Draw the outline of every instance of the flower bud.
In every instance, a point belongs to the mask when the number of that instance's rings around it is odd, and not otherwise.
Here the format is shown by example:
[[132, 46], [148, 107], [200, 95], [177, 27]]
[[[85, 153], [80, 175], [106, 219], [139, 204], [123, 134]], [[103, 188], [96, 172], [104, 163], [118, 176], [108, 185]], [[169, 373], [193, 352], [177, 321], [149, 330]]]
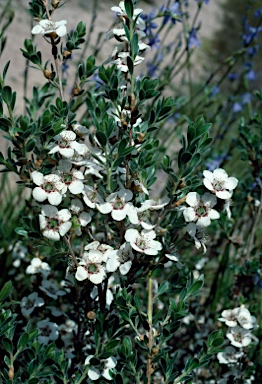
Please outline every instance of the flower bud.
[[90, 320], [95, 320], [96, 318], [96, 313], [93, 311], [89, 311], [86, 315], [86, 317]]
[[52, 73], [48, 70], [44, 70], [43, 73], [45, 78], [49, 79], [50, 81], [52, 78]]
[[73, 92], [73, 96], [77, 96], [81, 95], [84, 91], [80, 89], [80, 88], [77, 84], [75, 88], [74, 87], [72, 94]]
[[52, 6], [54, 9], [58, 8], [59, 4], [61, 0], [53, 0], [52, 5]]
[[69, 59], [71, 56], [72, 55], [72, 51], [68, 50], [65, 50], [63, 53], [63, 58], [65, 59]]
[[137, 132], [135, 133], [139, 135], [136, 140], [140, 143], [142, 143], [145, 137], [145, 134], [140, 132]]
[[12, 365], [9, 370], [8, 375], [9, 379], [13, 381], [14, 375], [14, 368]]

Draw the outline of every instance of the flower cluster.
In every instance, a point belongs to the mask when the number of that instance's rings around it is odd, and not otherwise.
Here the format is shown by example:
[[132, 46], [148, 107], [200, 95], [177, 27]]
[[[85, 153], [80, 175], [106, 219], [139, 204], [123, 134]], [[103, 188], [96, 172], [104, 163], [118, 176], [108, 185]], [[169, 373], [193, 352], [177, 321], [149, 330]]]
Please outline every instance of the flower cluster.
[[[219, 321], [223, 322], [229, 327], [226, 336], [229, 340], [232, 345], [227, 347], [224, 352], [219, 352], [217, 357], [221, 364], [226, 364], [230, 365], [236, 363], [244, 354], [243, 348], [248, 346], [255, 337], [252, 335], [251, 331], [256, 328], [256, 318], [250, 314], [249, 310], [242, 306], [241, 307], [237, 307], [231, 310], [224, 310], [221, 314]], [[239, 348], [239, 351], [238, 351], [233, 347]]]
[[[139, 65], [144, 59], [141, 55], [146, 49], [150, 49], [150, 46], [146, 44], [141, 40], [146, 36], [145, 29], [146, 31], [146, 25], [144, 19], [141, 17], [142, 9], [134, 9], [133, 14], [133, 20], [129, 20], [126, 12], [125, 7], [124, 1], [120, 1], [118, 8], [116, 5], [110, 9], [115, 12], [120, 23], [115, 26], [108, 34], [107, 37], [110, 38], [115, 37], [116, 41], [122, 43], [115, 47], [110, 58], [105, 63], [115, 64], [118, 70], [126, 74], [129, 70], [128, 63], [128, 59], [132, 58], [133, 64], [135, 66]], [[131, 52], [131, 48], [128, 43], [128, 38], [125, 31], [124, 24], [128, 26], [137, 35], [138, 39], [137, 47], [136, 52]], [[130, 23], [134, 23], [130, 27]]]
[[232, 194], [238, 183], [238, 180], [234, 177], [228, 177], [227, 173], [224, 169], [218, 168], [212, 172], [207, 170], [203, 172], [204, 177], [203, 182], [204, 186], [211, 192], [205, 192], [203, 196], [201, 196], [196, 192], [189, 192], [186, 197], [186, 202], [190, 207], [182, 207], [184, 218], [186, 222], [188, 222], [186, 229], [188, 233], [194, 240], [196, 248], [200, 249], [201, 245], [206, 253], [206, 248], [205, 244], [207, 239], [205, 232], [205, 228], [211, 224], [211, 220], [215, 220], [220, 218], [220, 214], [215, 208], [218, 204], [219, 200], [222, 201], [223, 206], [223, 210], [227, 212], [228, 217], [231, 218], [231, 214], [230, 207]]

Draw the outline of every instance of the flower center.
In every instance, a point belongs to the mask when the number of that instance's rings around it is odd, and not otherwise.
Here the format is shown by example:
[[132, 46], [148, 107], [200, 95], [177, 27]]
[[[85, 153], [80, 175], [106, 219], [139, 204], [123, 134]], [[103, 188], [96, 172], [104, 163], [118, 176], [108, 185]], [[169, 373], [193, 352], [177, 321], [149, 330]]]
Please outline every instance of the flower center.
[[118, 197], [116, 197], [116, 199], [113, 204], [114, 209], [118, 210], [123, 209], [125, 205], [123, 201]]
[[44, 185], [44, 190], [48, 192], [54, 191], [55, 189], [54, 185], [52, 184], [54, 183], [49, 182]]
[[147, 243], [146, 239], [145, 239], [142, 237], [138, 237], [135, 244], [141, 249], [143, 250], [147, 248]]
[[46, 31], [55, 30], [56, 28], [55, 23], [51, 21], [49, 21], [43, 29]]
[[67, 148], [68, 147], [69, 149], [69, 145], [67, 140], [62, 140], [59, 142], [59, 146], [63, 148]]
[[206, 215], [207, 214], [206, 207], [204, 206], [198, 206], [196, 210], [196, 215], [202, 217]]
[[50, 219], [48, 222], [48, 227], [51, 229], [55, 229], [59, 227], [59, 221], [55, 219]]
[[217, 180], [217, 178], [213, 184], [214, 189], [218, 191], [220, 191], [224, 190], [224, 182], [220, 180]]
[[97, 272], [98, 270], [98, 266], [95, 264], [89, 264], [87, 268], [87, 271], [92, 274]]
[[73, 177], [72, 174], [64, 174], [63, 176], [63, 180], [65, 184], [69, 184], [73, 181]]
[[241, 333], [238, 333], [234, 335], [234, 340], [238, 342], [242, 342], [242, 337]]

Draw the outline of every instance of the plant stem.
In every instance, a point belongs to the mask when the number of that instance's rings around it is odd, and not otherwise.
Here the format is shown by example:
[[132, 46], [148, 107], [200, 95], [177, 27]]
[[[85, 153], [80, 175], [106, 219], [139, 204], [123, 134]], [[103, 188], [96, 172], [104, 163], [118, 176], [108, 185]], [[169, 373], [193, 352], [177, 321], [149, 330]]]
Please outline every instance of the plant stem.
[[64, 238], [70, 251], [70, 255], [74, 262], [77, 268], [78, 264], [78, 263], [74, 252], [71, 245], [70, 240], [70, 239], [65, 236], [64, 237]]
[[82, 382], [86, 377], [87, 374], [90, 367], [88, 366], [83, 373], [79, 380], [77, 384], [83, 383]]
[[148, 282], [148, 312], [147, 310], [149, 328], [148, 335], [148, 347], [149, 351], [147, 363], [147, 374], [148, 384], [152, 383], [151, 382], [151, 376], [153, 371], [152, 364], [152, 357], [151, 352], [153, 344], [153, 331], [152, 327], [153, 309], [153, 280], [151, 277], [151, 272], [149, 273]]

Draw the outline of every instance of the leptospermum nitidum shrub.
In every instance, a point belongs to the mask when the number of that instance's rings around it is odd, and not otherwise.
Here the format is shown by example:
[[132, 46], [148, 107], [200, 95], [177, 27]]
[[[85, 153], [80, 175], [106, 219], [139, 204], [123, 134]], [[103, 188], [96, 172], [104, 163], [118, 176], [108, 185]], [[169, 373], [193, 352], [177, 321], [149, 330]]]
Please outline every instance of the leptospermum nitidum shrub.
[[[230, 205], [239, 181], [220, 167], [212, 172], [202, 167], [201, 175], [195, 171], [211, 142], [209, 135], [210, 125], [202, 116], [193, 121], [187, 117], [188, 129], [177, 158], [162, 156], [152, 133], [173, 114], [174, 101], [156, 89], [158, 80], [137, 76], [139, 66], [150, 53], [150, 46], [145, 43], [146, 27], [142, 9], [137, 7], [136, 1], [126, 0], [112, 8], [118, 22], [106, 36], [117, 44], [103, 66], [96, 67], [94, 55], [78, 65], [76, 86], [69, 97], [65, 95], [61, 67], [84, 42], [86, 31], [84, 23], [80, 22], [72, 33], [67, 33], [67, 20], [53, 21], [54, 16], [59, 18], [60, 1], [34, 0], [29, 3], [31, 13], [37, 22], [31, 33], [43, 35], [42, 44], [49, 44], [54, 65], [48, 61], [43, 65], [41, 53], [30, 39], [26, 39], [22, 52], [28, 61], [41, 71], [48, 82], [41, 90], [35, 90], [34, 98], [28, 102], [26, 115], [14, 115], [16, 95], [5, 82], [9, 64], [5, 66], [1, 79], [1, 127], [13, 145], [6, 159], [1, 154], [1, 161], [6, 170], [18, 174], [21, 185], [31, 189], [23, 221], [16, 232], [24, 239], [13, 246], [13, 268], [19, 268], [22, 277], [13, 272], [12, 279], [21, 289], [21, 301], [3, 302], [11, 294], [12, 284], [7, 282], [0, 293], [1, 307], [0, 317], [2, 344], [1, 383], [105, 383], [109, 381], [116, 383], [226, 383], [226, 377], [253, 380], [246, 370], [248, 347], [258, 341], [252, 332], [256, 328], [254, 316], [243, 306], [223, 311], [220, 320], [228, 326], [225, 345], [222, 332], [211, 318], [197, 319], [199, 338], [188, 343], [186, 329], [191, 320], [190, 305], [197, 302], [194, 298], [204, 284], [203, 275], [195, 275], [183, 261], [183, 249], [188, 248], [188, 242], [200, 252], [207, 253], [208, 228], [220, 220], [231, 219]], [[87, 108], [89, 124], [83, 125], [78, 108], [83, 102]], [[158, 99], [151, 111], [146, 114], [148, 101]], [[226, 374], [220, 370], [218, 362], [230, 365]], [[99, 89], [92, 83], [94, 74], [99, 78]], [[201, 322], [207, 325], [206, 332], [200, 331]], [[170, 12], [164, 11], [163, 17], [172, 17]], [[191, 37], [191, 46], [196, 38], [193, 31]], [[165, 178], [158, 172], [162, 168]]]

